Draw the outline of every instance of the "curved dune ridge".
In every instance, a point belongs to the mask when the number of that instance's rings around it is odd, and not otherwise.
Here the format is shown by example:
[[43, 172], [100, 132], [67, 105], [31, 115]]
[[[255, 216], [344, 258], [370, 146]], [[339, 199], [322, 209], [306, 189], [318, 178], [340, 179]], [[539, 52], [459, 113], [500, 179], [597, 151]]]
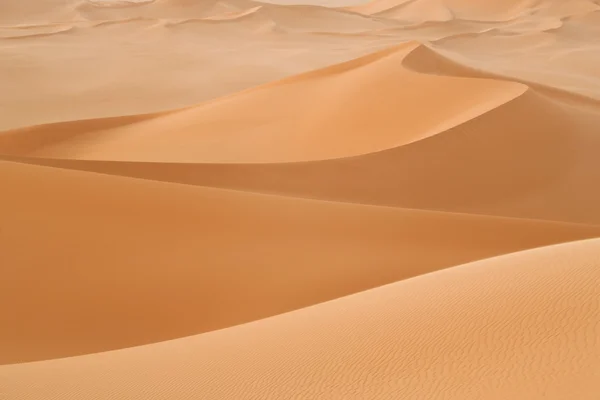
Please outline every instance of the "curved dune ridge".
[[[334, 203], [266, 196], [87, 173], [4, 162], [0, 171], [3, 181], [15, 189], [2, 199], [10, 213], [3, 213], [3, 258], [10, 267], [10, 276], [1, 283], [2, 325], [13, 327], [0, 333], [1, 342], [6, 344], [0, 362], [15, 362], [68, 356], [147, 343], [221, 328], [287, 311], [461, 263], [543, 245], [599, 236], [600, 227]], [[35, 233], [25, 223], [26, 219], [37, 223]], [[53, 269], [46, 268], [48, 259], [57, 260]], [[35, 206], [40, 197], [45, 197], [44, 206]]]
[[456, 267], [396, 283], [287, 314], [193, 337], [120, 351], [31, 364], [17, 364], [2, 368], [3, 376], [10, 384], [6, 393], [11, 397], [36, 398], [41, 392], [51, 399], [82, 397], [93, 399], [111, 398], [115, 393], [155, 397], [167, 395], [176, 398], [341, 398], [392, 398], [396, 397], [445, 399], [464, 398], [506, 398], [510, 397], [564, 399], [573, 396], [579, 399], [594, 399], [598, 392], [598, 327], [600, 268], [598, 256], [600, 243], [598, 239], [527, 251]]
[[600, 62], [597, 42], [600, 2], [588, 0], [372, 0], [266, 0], [25, 0], [0, 4], [0, 135], [0, 242], [0, 398], [9, 400], [116, 399], [291, 399], [596, 400], [600, 389]]
[[[0, 149], [3, 153], [53, 158], [134, 161], [184, 162], [284, 162], [346, 157], [386, 149], [418, 140], [459, 124], [513, 99], [526, 90], [525, 86], [509, 83], [440, 77], [415, 73], [402, 68], [402, 59], [417, 46], [409, 44], [376, 53], [342, 64], [286, 79], [188, 109], [153, 116], [132, 124], [128, 117], [104, 129], [105, 120], [60, 123], [6, 132], [0, 137]], [[459, 88], [465, 95], [449, 104], [448, 100]], [[441, 111], [431, 116], [427, 115], [428, 107], [439, 107]], [[365, 130], [372, 130], [374, 134], [364, 135]]]

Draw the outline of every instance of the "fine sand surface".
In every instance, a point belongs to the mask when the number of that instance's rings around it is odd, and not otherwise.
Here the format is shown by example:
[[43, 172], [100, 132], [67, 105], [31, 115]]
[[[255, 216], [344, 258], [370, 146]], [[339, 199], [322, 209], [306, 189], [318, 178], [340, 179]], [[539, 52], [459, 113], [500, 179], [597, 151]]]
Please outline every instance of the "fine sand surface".
[[0, 400], [121, 399], [223, 399], [598, 400], [600, 384], [600, 0], [268, 0], [0, 0], [0, 231]]

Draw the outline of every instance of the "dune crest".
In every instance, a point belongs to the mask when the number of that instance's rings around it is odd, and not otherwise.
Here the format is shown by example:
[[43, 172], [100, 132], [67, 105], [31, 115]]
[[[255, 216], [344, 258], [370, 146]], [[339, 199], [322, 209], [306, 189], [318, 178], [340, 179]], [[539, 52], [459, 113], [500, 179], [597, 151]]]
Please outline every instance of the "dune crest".
[[[600, 137], [594, 133], [600, 121], [600, 115], [592, 109], [562, 102], [530, 89], [521, 95], [473, 119], [421, 140], [385, 150], [357, 156], [321, 161], [273, 163], [176, 163], [95, 161], [37, 158], [11, 158], [30, 163], [197, 185], [328, 200], [444, 211], [582, 223], [600, 224], [600, 191], [595, 183], [600, 179], [597, 152], [600, 147]], [[583, 192], [586, 196], [572, 196]]]
[[[107, 123], [101, 120], [64, 123], [5, 132], [0, 137], [0, 153], [38, 157], [124, 161], [192, 162], [285, 162], [348, 157], [399, 146], [433, 135], [467, 121], [519, 96], [526, 88], [517, 84], [455, 78], [446, 78], [412, 73], [401, 68], [403, 61], [418, 45], [408, 44], [351, 61], [273, 83], [195, 107], [143, 119], [134, 123], [125, 118], [122, 126], [101, 127]], [[440, 110], [431, 118], [415, 111], [427, 112], [429, 105]], [[448, 99], [458, 88], [462, 91], [462, 97], [449, 103]], [[397, 112], [410, 105], [416, 108], [409, 113]], [[364, 134], [368, 129], [372, 135]]]

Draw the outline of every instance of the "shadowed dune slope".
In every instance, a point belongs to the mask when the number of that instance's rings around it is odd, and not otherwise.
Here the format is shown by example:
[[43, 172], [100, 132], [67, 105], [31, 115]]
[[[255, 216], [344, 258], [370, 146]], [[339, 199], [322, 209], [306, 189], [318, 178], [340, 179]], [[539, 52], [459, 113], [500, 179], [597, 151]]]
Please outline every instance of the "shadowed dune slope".
[[175, 182], [339, 201], [483, 214], [583, 223], [600, 224], [600, 190], [597, 184], [600, 176], [597, 154], [600, 149], [600, 137], [597, 133], [600, 117], [596, 112], [562, 103], [530, 90], [517, 98], [467, 122], [423, 140], [383, 151], [360, 156], [314, 162], [269, 164], [203, 164], [104, 162], [16, 158], [26, 162]]
[[599, 236], [598, 227], [309, 201], [170, 184], [5, 162], [0, 167], [0, 179], [12, 189], [2, 195], [0, 242], [5, 277], [0, 284], [0, 324], [8, 328], [0, 332], [1, 362], [6, 363], [59, 357], [144, 344], [225, 327], [284, 312], [461, 263], [543, 245]]
[[[122, 127], [116, 119], [60, 123], [20, 129], [0, 134], [0, 153], [41, 157], [131, 161], [194, 162], [283, 162], [344, 157], [381, 150], [418, 140], [467, 121], [517, 97], [526, 89], [522, 85], [506, 82], [427, 75], [402, 69], [402, 60], [418, 45], [405, 44], [341, 64], [297, 76], [183, 110], [155, 116], [132, 123], [130, 118], [122, 118]], [[436, 108], [436, 113], [430, 114], [430, 108]]]
[[174, 399], [240, 399], [323, 398], [365, 399], [422, 398], [442, 400], [527, 398], [531, 400], [596, 399], [599, 389], [600, 354], [598, 344], [600, 321], [600, 240], [596, 239], [537, 249], [477, 262], [428, 274], [287, 314], [203, 335], [121, 351], [36, 363], [0, 367], [0, 372], [7, 383], [5, 391], [13, 399], [60, 399], [74, 397], [101, 399], [125, 396], [168, 397]]
[[[191, 184], [349, 202], [582, 223], [600, 224], [600, 190], [596, 182], [600, 181], [600, 167], [598, 163], [600, 114], [592, 100], [548, 89], [531, 89], [516, 97], [514, 91], [522, 90], [521, 85], [501, 87], [502, 82], [463, 77], [464, 81], [483, 88], [496, 86], [501, 94], [490, 98], [500, 104], [480, 115], [417, 141], [364, 155], [312, 162], [254, 164], [240, 163], [225, 164], [219, 163], [187, 164], [183, 163], [87, 162], [62, 159], [18, 158], [27, 162]], [[285, 154], [289, 157], [321, 153], [329, 146], [330, 151], [340, 151], [335, 143], [355, 143], [343, 136], [353, 131], [343, 118], [333, 117], [342, 112], [355, 122], [360, 118], [360, 110], [334, 102], [341, 110], [325, 110], [328, 120], [313, 119], [315, 129], [297, 129], [295, 147], [288, 146], [285, 138], [294, 137], [294, 131], [274, 130], [279, 136], [266, 135], [263, 142], [244, 142], [243, 134], [231, 134], [235, 140], [222, 143], [221, 152], [214, 148], [215, 157], [234, 150], [256, 158]], [[439, 75], [468, 74], [468, 70], [456, 65], [425, 47], [416, 47], [405, 58], [395, 59], [393, 50], [385, 57], [378, 55], [361, 59], [365, 66], [357, 69], [352, 62], [285, 81], [209, 103], [206, 107], [219, 116], [219, 107], [244, 99], [237, 108], [243, 113], [256, 97], [257, 104], [265, 104], [263, 94], [288, 89], [298, 82], [317, 82], [337, 70], [340, 75], [365, 72], [366, 78], [376, 80], [380, 70], [375, 66], [391, 64], [398, 67], [405, 62], [411, 69]], [[165, 133], [169, 127], [195, 123], [193, 115], [205, 107], [199, 107], [122, 127], [116, 122], [116, 131], [142, 125], [148, 129], [131, 130], [129, 153], [156, 156], [161, 152], [182, 156], [203, 151], [204, 146], [188, 145], [190, 140], [203, 134], [191, 129], [177, 141], [177, 132]], [[80, 132], [108, 122], [98, 120], [56, 126], [49, 125], [4, 133], [0, 138], [0, 152], [17, 154], [44, 154], [44, 149], [64, 149], [57, 156], [67, 156], [73, 149], [68, 138], [48, 147], [39, 142], [68, 132], [72, 139]], [[377, 141], [402, 140], [402, 132], [396, 131], [418, 111], [413, 110], [404, 118], [390, 107], [388, 118], [395, 116], [398, 128], [380, 130], [378, 139], [366, 122], [362, 125], [355, 123], [355, 137], [363, 136], [362, 146], [371, 146]], [[116, 135], [114, 151], [124, 148], [127, 135]], [[225, 126], [235, 125], [236, 118], [213, 119]], [[281, 110], [295, 109], [293, 97], [282, 104]], [[113, 129], [105, 129], [88, 135], [90, 141]], [[448, 97], [445, 101], [447, 116], [455, 112]], [[379, 107], [379, 102], [381, 91], [376, 91], [370, 101]], [[330, 135], [331, 142], [311, 134], [316, 131]], [[259, 137], [270, 129], [264, 127], [248, 137]], [[381, 127], [390, 127], [393, 120], [380, 118]], [[106, 139], [97, 146], [111, 149], [111, 141]], [[170, 121], [161, 130], [153, 131], [162, 121]], [[297, 144], [302, 139], [308, 139], [306, 149]], [[355, 105], [362, 104], [363, 96], [357, 95]], [[424, 82], [437, 77], [422, 74]], [[503, 103], [497, 99], [503, 97], [514, 98]], [[282, 121], [296, 121], [284, 114]], [[416, 101], [414, 94], [405, 101]], [[319, 121], [325, 129], [319, 131]], [[79, 149], [87, 147], [80, 142]], [[235, 147], [240, 142], [246, 146]]]

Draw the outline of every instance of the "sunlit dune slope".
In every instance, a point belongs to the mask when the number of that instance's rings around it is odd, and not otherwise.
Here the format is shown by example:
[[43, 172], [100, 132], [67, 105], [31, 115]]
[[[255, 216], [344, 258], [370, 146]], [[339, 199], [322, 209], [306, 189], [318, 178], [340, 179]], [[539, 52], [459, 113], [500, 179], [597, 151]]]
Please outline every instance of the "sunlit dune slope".
[[597, 236], [600, 228], [585, 226], [307, 201], [161, 183], [13, 163], [1, 163], [0, 178], [11, 189], [2, 195], [0, 242], [5, 276], [0, 285], [1, 325], [7, 327], [0, 332], [2, 363], [52, 358], [143, 344], [216, 329], [284, 312], [409, 277], [474, 260], [533, 247]]
[[[598, 114], [558, 103], [531, 90], [524, 95], [479, 117], [423, 140], [378, 153], [323, 162], [257, 165], [233, 165], [177, 166], [188, 173], [179, 175], [181, 181], [209, 185], [336, 200], [442, 210], [579, 222], [600, 223], [600, 190], [596, 183], [600, 181], [600, 169], [597, 156], [600, 146], [600, 136], [596, 135], [600, 120]], [[150, 177], [155, 174], [144, 166], [120, 165], [119, 173]], [[103, 169], [101, 164], [80, 164], [82, 168]]]
[[[597, 156], [600, 146], [600, 137], [597, 133], [600, 117], [594, 102], [572, 94], [541, 88], [541, 92], [532, 89], [471, 119], [429, 137], [382, 151], [358, 156], [315, 162], [252, 164], [118, 163], [35, 159], [20, 159], [27, 162], [184, 183], [341, 201], [426, 209], [574, 222], [600, 224], [600, 190], [597, 184], [600, 180], [600, 167]], [[0, 150], [6, 153], [28, 154], [27, 149], [46, 148], [39, 138], [52, 138], [52, 133], [64, 134], [81, 126], [94, 126], [94, 122], [81, 122], [56, 131], [52, 125], [4, 134]], [[466, 78], [468, 70], [458, 68], [428, 48], [417, 47], [402, 62], [413, 70], [428, 74], [453, 75], [458, 71]], [[330, 124], [329, 129], [342, 141], [345, 124], [337, 119], [340, 129]], [[485, 85], [487, 81], [469, 77], [466, 81]], [[350, 108], [345, 115], [353, 116], [359, 113]], [[356, 131], [365, 135], [370, 131], [367, 127]], [[147, 130], [138, 130], [138, 135], [144, 136]], [[322, 142], [315, 142], [312, 147], [317, 149]], [[411, 109], [408, 119], [418, 111]], [[140, 138], [137, 148], [142, 148], [143, 142]], [[236, 96], [221, 100], [226, 102]]]
[[[0, 124], [2, 130], [43, 123], [155, 112], [189, 106], [284, 77], [348, 60], [408, 41], [436, 42], [438, 48], [459, 49], [459, 55], [478, 68], [503, 74], [511, 78], [538, 81], [595, 97], [600, 85], [595, 76], [600, 64], [596, 52], [594, 19], [599, 6], [588, 0], [521, 2], [493, 1], [489, 2], [455, 1], [375, 1], [362, 6], [366, 10], [324, 7], [335, 3], [324, 3], [320, 6], [264, 4], [245, 0], [196, 1], [190, 0], [161, 0], [139, 3], [106, 1], [66, 0], [24, 0], [0, 3], [0, 75], [7, 77], [0, 82], [0, 109], [5, 109]], [[539, 44], [532, 47], [526, 45], [533, 40]]]
[[[162, 0], [142, 5], [111, 7], [95, 5], [83, 0], [53, 1], [24, 0], [0, 3], [0, 77], [0, 108], [3, 112], [0, 124], [1, 130], [43, 123], [104, 117], [115, 117], [177, 109], [313, 69], [349, 60], [406, 41], [391, 37], [372, 38], [353, 34], [383, 28], [390, 24], [347, 11], [314, 6], [284, 6], [243, 1], [174, 1]], [[333, 33], [325, 38], [315, 32]]]
[[0, 152], [7, 154], [28, 155], [40, 157], [135, 161], [188, 162], [274, 162], [334, 158], [371, 152], [397, 146], [423, 138], [467, 121], [515, 98], [526, 89], [522, 85], [505, 82], [435, 76], [408, 71], [402, 68], [402, 60], [417, 45], [407, 44], [348, 62], [280, 81], [187, 109], [132, 122], [131, 118], [123, 118], [120, 126], [117, 119], [60, 123], [5, 132], [0, 135]]
[[596, 239], [537, 249], [477, 262], [428, 274], [287, 314], [223, 330], [183, 339], [125, 350], [45, 362], [0, 367], [0, 372], [7, 383], [4, 392], [14, 399], [61, 399], [71, 397], [101, 399], [125, 396], [219, 399], [227, 398], [246, 399], [316, 398], [345, 399], [442, 399], [446, 400], [527, 398], [531, 400], [596, 399], [599, 390], [600, 352], [598, 346], [600, 314], [600, 259], [600, 240]]

